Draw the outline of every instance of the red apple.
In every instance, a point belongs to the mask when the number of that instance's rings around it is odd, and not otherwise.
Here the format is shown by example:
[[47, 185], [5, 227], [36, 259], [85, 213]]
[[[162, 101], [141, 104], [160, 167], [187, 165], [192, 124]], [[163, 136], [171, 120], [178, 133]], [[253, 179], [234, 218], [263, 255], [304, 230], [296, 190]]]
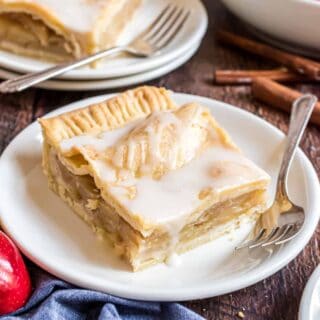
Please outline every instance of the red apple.
[[10, 313], [20, 308], [25, 304], [29, 297], [31, 292], [31, 283], [30, 278], [22, 257], [14, 244], [4, 233], [0, 231], [0, 315]]

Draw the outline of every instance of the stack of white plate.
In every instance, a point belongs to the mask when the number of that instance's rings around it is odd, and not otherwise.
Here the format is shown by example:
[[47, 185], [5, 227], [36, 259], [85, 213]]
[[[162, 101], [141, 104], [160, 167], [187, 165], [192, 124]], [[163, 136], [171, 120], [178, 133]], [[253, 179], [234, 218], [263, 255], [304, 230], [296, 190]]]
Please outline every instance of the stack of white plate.
[[[144, 3], [124, 32], [120, 40], [121, 43], [126, 43], [144, 29], [147, 25], [151, 23], [164, 7], [169, 3], [173, 3], [190, 10], [190, 15], [182, 29], [171, 43], [159, 54], [149, 58], [137, 58], [129, 56], [117, 56], [105, 59], [97, 68], [84, 67], [69, 72], [56, 79], [44, 82], [38, 85], [38, 87], [50, 89], [67, 90], [94, 90], [120, 87], [133, 85], [157, 78], [174, 70], [189, 60], [195, 53], [199, 47], [206, 30], [208, 21], [206, 10], [200, 0], [190, 0], [186, 1], [170, 0], [165, 1], [161, 0], [144, 1]], [[0, 78], [6, 79], [10, 79], [22, 74], [38, 71], [51, 67], [53, 64], [46, 62], [20, 56], [10, 53], [4, 51], [0, 51]]]

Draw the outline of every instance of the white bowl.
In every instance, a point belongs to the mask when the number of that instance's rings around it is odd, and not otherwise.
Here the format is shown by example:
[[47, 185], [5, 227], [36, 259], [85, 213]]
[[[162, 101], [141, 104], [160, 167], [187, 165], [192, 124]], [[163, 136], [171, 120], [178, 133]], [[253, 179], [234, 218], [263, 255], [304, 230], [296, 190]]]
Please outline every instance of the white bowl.
[[320, 50], [320, 1], [316, 0], [222, 0], [229, 10], [241, 19], [245, 21], [259, 30], [271, 36], [283, 41], [312, 50]]

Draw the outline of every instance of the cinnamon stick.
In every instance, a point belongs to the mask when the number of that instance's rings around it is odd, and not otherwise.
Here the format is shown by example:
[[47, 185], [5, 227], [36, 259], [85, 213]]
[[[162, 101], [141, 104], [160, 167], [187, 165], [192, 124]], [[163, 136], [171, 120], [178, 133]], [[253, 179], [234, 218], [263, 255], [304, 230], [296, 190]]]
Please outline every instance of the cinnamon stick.
[[283, 82], [307, 82], [312, 80], [311, 78], [303, 75], [292, 72], [285, 68], [278, 68], [280, 69], [266, 70], [214, 70], [214, 79], [215, 83], [220, 84], [237, 85], [246, 84], [251, 84], [253, 80], [260, 77], [264, 77], [273, 80]]
[[[255, 78], [252, 83], [252, 93], [255, 98], [273, 107], [281, 109], [290, 113], [292, 105], [295, 99], [303, 95], [301, 92], [294, 90], [283, 85], [266, 78]], [[318, 102], [315, 107], [313, 113], [311, 117], [311, 121], [315, 124], [320, 125], [320, 103]]]
[[269, 59], [279, 63], [290, 68], [296, 72], [308, 75], [315, 79], [320, 79], [320, 63], [314, 61], [310, 59], [304, 58], [298, 55], [288, 53], [279, 49], [274, 48], [268, 45], [236, 35], [232, 33], [225, 31], [218, 31], [217, 35], [219, 40], [224, 43], [235, 46], [242, 49], [252, 53]]

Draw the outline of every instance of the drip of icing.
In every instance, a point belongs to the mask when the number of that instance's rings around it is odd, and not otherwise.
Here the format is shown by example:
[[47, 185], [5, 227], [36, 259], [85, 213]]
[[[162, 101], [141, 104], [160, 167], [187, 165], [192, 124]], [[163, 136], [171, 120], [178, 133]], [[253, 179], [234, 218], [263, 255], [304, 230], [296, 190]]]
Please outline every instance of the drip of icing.
[[179, 258], [176, 252], [176, 246], [178, 245], [180, 238], [180, 233], [186, 223], [186, 217], [184, 217], [177, 220], [172, 223], [166, 224], [165, 229], [169, 236], [169, 242], [167, 250], [166, 249], [167, 254], [166, 263], [171, 266], [177, 266], [179, 263]]
[[166, 260], [166, 264], [170, 267], [176, 267], [180, 265], [181, 265], [181, 259], [177, 253], [172, 253]]

